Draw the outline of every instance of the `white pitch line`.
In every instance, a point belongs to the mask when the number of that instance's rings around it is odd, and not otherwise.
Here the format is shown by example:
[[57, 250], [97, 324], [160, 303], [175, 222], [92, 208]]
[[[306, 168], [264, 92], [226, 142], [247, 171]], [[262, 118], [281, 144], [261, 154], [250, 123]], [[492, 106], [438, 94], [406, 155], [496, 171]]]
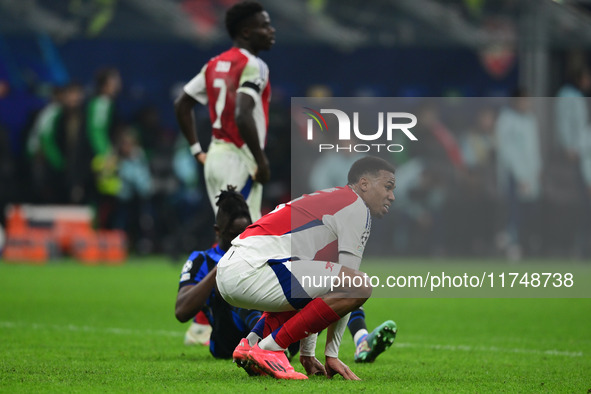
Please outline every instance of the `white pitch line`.
[[[103, 333], [119, 335], [144, 335], [174, 337], [182, 337], [184, 334], [180, 331], [161, 330], [117, 328], [99, 327], [68, 325], [58, 325], [46, 324], [0, 321], [0, 328], [29, 328], [37, 330], [45, 330], [49, 329], [59, 331], [84, 332]], [[395, 342], [394, 346], [400, 348], [419, 348], [435, 350], [471, 352], [473, 351], [497, 353], [510, 353], [540, 355], [572, 357], [583, 357], [583, 351], [574, 352], [553, 349], [549, 350], [527, 349], [521, 348], [505, 348], [493, 346], [448, 345], [436, 344], [422, 344], [403, 342]]]
[[152, 335], [157, 336], [180, 337], [184, 335], [182, 331], [155, 330], [147, 329], [137, 330], [139, 329], [116, 328], [84, 326], [68, 325], [58, 325], [33, 323], [31, 324], [19, 322], [5, 322], [0, 321], [0, 328], [31, 328], [37, 330], [45, 330], [49, 329], [59, 331], [84, 332], [104, 333], [120, 335]]
[[548, 350], [528, 349], [520, 348], [504, 348], [493, 346], [481, 346], [459, 345], [424, 344], [398, 342], [394, 343], [396, 347], [417, 348], [425, 348], [435, 350], [458, 351], [472, 352], [473, 351], [501, 353], [514, 353], [525, 354], [544, 355], [555, 356], [578, 357], [582, 357], [584, 352], [580, 351], [576, 352], [558, 350], [554, 349]]

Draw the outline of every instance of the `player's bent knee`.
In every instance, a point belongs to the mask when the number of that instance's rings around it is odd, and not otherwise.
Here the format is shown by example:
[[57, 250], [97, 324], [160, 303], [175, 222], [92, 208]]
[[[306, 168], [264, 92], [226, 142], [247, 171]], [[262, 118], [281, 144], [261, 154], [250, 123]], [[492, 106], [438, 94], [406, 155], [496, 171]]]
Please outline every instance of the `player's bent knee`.
[[362, 286], [360, 287], [355, 287], [349, 288], [347, 291], [349, 299], [350, 298], [360, 299], [365, 301], [366, 300], [370, 297], [372, 293], [372, 289], [371, 286]]
[[355, 290], [355, 298], [359, 300], [359, 303], [357, 307], [359, 307], [365, 303], [371, 296], [373, 288], [369, 285], [365, 285], [367, 286], [360, 287], [356, 289]]
[[360, 300], [356, 302], [361, 306], [367, 299], [371, 297], [372, 291], [372, 286], [368, 283], [364, 283], [361, 276], [353, 276], [351, 281], [344, 280], [340, 287], [334, 290], [333, 292], [343, 298]]
[[361, 297], [365, 299], [366, 300], [370, 298], [372, 294], [373, 288], [371, 285], [367, 284], [367, 285], [360, 289], [361, 295]]

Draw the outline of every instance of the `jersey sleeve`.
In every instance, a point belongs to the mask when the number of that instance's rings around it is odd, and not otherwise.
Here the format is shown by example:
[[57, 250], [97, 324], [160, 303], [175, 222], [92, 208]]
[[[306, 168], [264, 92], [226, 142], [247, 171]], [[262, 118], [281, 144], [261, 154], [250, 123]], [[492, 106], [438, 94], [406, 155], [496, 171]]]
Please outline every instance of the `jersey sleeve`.
[[179, 289], [185, 286], [190, 285], [195, 285], [199, 283], [209, 272], [208, 266], [203, 252], [193, 252], [189, 257], [189, 258], [184, 265], [180, 276]]
[[205, 105], [208, 103], [208, 99], [206, 89], [205, 72], [207, 68], [207, 63], [197, 75], [186, 84], [183, 89], [186, 94], [187, 94], [203, 105]]
[[260, 97], [268, 82], [268, 78], [269, 74], [268, 67], [261, 59], [253, 57], [249, 60], [244, 68], [240, 77], [239, 84], [238, 93], [242, 92], [250, 95], [254, 98]]
[[325, 223], [336, 233], [338, 241], [338, 253], [346, 252], [361, 258], [363, 254], [367, 240], [369, 237], [371, 226], [371, 217], [368, 209], [362, 201], [356, 199], [356, 201], [340, 210], [333, 215], [324, 218]]

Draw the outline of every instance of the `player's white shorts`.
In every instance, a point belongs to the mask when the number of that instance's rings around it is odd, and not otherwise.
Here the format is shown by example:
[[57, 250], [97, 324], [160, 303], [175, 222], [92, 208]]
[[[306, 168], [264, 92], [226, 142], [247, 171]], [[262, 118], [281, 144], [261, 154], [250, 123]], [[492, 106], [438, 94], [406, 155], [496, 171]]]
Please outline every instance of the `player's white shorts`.
[[217, 214], [216, 197], [229, 185], [235, 186], [240, 193], [244, 196], [249, 208], [252, 221], [258, 220], [261, 216], [262, 186], [261, 184], [252, 180], [257, 167], [253, 157], [245, 144], [241, 149], [231, 143], [217, 139], [213, 139], [208, 148], [207, 157], [204, 166], [204, 172], [206, 187], [209, 199], [215, 214]]
[[308, 302], [329, 292], [333, 283], [332, 278], [338, 276], [342, 266], [337, 263], [322, 261], [307, 261], [299, 260], [270, 261], [258, 267], [254, 268], [236, 252], [236, 248], [232, 246], [218, 263], [216, 278], [217, 286], [222, 297], [229, 303], [237, 307], [273, 312], [296, 310], [303, 308]]

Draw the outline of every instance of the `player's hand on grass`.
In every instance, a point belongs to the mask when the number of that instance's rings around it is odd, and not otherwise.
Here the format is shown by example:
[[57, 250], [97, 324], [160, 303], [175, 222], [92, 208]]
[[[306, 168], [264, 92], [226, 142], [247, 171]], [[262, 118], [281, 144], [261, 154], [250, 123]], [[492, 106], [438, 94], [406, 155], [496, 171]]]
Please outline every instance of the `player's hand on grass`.
[[197, 161], [202, 165], [204, 165], [207, 155], [205, 152], [199, 152], [198, 154], [194, 156]]
[[300, 356], [300, 362], [306, 371], [308, 376], [318, 375], [322, 375], [326, 376], [326, 372], [325, 368], [322, 364], [316, 357], [312, 356]]
[[350, 368], [346, 365], [339, 359], [335, 357], [328, 357], [327, 355], [325, 365], [327, 376], [330, 380], [334, 375], [339, 374], [346, 380], [362, 380], [352, 372]]
[[266, 156], [263, 156], [263, 158], [257, 162], [257, 168], [255, 173], [253, 177], [254, 181], [258, 182], [262, 184], [263, 184], [269, 181], [270, 177], [270, 169], [269, 162]]

